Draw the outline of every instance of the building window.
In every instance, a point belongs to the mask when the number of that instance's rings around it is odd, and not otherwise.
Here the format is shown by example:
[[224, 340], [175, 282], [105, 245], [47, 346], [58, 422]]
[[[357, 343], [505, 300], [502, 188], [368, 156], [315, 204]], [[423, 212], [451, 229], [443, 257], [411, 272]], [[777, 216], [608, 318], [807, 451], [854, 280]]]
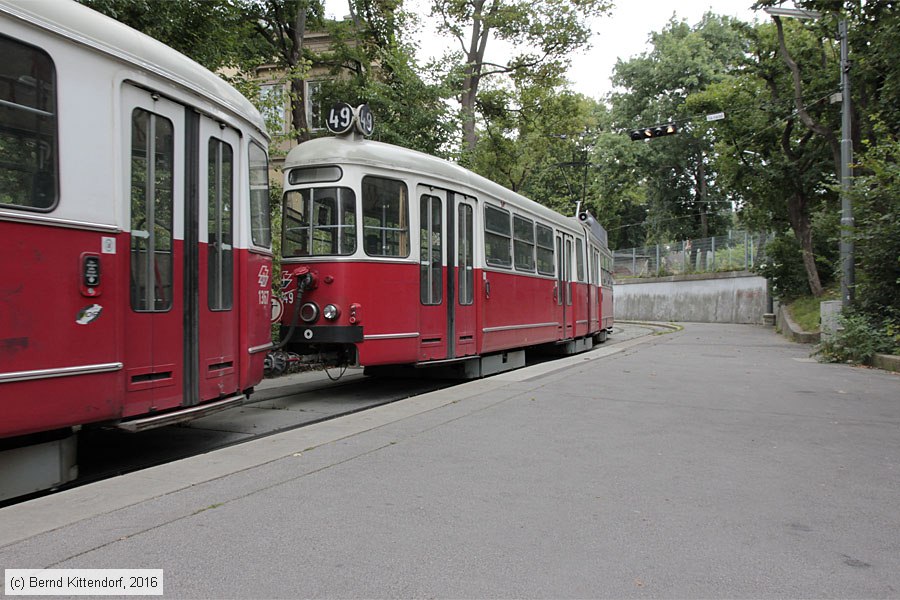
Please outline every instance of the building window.
[[310, 131], [316, 131], [325, 129], [325, 120], [327, 111], [323, 111], [322, 102], [322, 81], [308, 81], [306, 84], [306, 104], [307, 120]]
[[259, 89], [259, 107], [265, 121], [267, 129], [271, 134], [284, 134], [287, 130], [287, 95], [283, 83], [262, 84]]

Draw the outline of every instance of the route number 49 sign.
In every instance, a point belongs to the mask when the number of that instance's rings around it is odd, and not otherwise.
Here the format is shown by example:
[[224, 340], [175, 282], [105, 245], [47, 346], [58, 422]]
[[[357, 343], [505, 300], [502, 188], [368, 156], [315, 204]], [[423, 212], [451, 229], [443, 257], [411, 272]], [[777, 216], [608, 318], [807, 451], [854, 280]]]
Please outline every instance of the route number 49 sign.
[[374, 128], [374, 118], [367, 104], [361, 105], [355, 109], [345, 102], [340, 102], [333, 105], [329, 111], [326, 120], [328, 130], [337, 135], [342, 135], [348, 133], [354, 126], [359, 133], [365, 136], [371, 135]]

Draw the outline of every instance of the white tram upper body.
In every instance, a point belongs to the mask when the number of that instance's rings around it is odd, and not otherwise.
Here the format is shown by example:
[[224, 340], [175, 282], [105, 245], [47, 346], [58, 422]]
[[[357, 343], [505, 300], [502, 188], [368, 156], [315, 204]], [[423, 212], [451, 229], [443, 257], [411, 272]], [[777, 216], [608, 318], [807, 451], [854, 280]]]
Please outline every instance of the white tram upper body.
[[0, 263], [0, 438], [175, 410], [241, 396], [261, 379], [265, 352], [269, 347], [271, 253], [267, 177], [267, 136], [260, 113], [242, 95], [212, 73], [167, 46], [75, 2], [55, 0], [0, 1]]
[[[367, 366], [442, 364], [541, 344], [583, 349], [605, 338], [612, 325], [611, 261], [604, 230], [586, 213], [568, 218], [450, 162], [411, 150], [353, 137], [324, 137], [300, 144], [286, 157], [282, 247], [282, 283], [286, 309], [282, 318], [282, 336], [295, 324], [287, 347], [303, 355], [338, 353], [337, 362]], [[308, 284], [298, 303], [296, 291], [299, 276]]]

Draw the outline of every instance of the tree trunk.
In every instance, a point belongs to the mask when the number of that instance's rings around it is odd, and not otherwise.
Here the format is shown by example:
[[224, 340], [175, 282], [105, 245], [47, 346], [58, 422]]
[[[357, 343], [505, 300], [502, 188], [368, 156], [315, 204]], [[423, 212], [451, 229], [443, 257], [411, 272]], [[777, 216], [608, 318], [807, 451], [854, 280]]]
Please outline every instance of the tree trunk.
[[806, 213], [805, 208], [806, 202], [802, 195], [795, 193], [788, 199], [788, 213], [792, 228], [801, 246], [803, 264], [806, 271], [810, 292], [816, 297], [822, 297], [823, 290], [816, 266], [812, 240], [812, 228], [809, 217]]
[[288, 60], [290, 71], [290, 96], [292, 123], [297, 141], [301, 143], [310, 139], [310, 134], [306, 108], [306, 95], [305, 76], [300, 76], [299, 69], [301, 65], [307, 15], [307, 6], [306, 2], [299, 2], [291, 33], [291, 46]]
[[779, 16], [772, 16], [776, 26], [780, 54], [791, 72], [794, 90], [794, 102], [797, 114], [803, 124], [811, 131], [825, 138], [832, 151], [837, 176], [841, 177], [841, 159], [840, 142], [835, 133], [827, 126], [815, 121], [808, 112], [803, 98], [802, 79], [798, 65], [789, 52], [786, 46], [782, 24]]
[[296, 77], [291, 79], [290, 84], [291, 90], [290, 94], [291, 104], [292, 121], [296, 139], [299, 144], [311, 138], [306, 108], [306, 104], [305, 79]]
[[701, 227], [701, 238], [709, 238], [707, 207], [708, 190], [706, 177], [705, 166], [703, 159], [703, 155], [701, 154], [698, 167], [697, 178], [699, 201], [699, 207]]
[[477, 143], [477, 136], [475, 130], [475, 102], [479, 80], [474, 74], [468, 73], [469, 69], [467, 67], [467, 72], [464, 82], [464, 89], [462, 93], [460, 101], [461, 105], [461, 114], [463, 137], [463, 149], [464, 153], [470, 153], [474, 151]]
[[462, 126], [463, 132], [463, 154], [474, 152], [477, 141], [477, 137], [475, 129], [475, 106], [484, 60], [486, 45], [489, 34], [489, 27], [484, 26], [482, 14], [486, 0], [478, 0], [474, 8], [472, 29], [468, 49], [466, 53], [466, 66], [462, 92], [460, 96]]

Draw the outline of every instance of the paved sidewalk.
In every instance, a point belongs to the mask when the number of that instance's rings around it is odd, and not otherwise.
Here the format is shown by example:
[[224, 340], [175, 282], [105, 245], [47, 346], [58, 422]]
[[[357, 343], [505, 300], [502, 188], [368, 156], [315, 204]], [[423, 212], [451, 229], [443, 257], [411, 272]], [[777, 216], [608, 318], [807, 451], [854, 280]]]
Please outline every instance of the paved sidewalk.
[[0, 567], [5, 568], [164, 568], [166, 598], [334, 597], [545, 598], [627, 597], [670, 598], [900, 597], [900, 376], [881, 371], [817, 363], [808, 358], [808, 347], [791, 343], [764, 327], [690, 324], [682, 330], [471, 383], [303, 429], [0, 510]]

